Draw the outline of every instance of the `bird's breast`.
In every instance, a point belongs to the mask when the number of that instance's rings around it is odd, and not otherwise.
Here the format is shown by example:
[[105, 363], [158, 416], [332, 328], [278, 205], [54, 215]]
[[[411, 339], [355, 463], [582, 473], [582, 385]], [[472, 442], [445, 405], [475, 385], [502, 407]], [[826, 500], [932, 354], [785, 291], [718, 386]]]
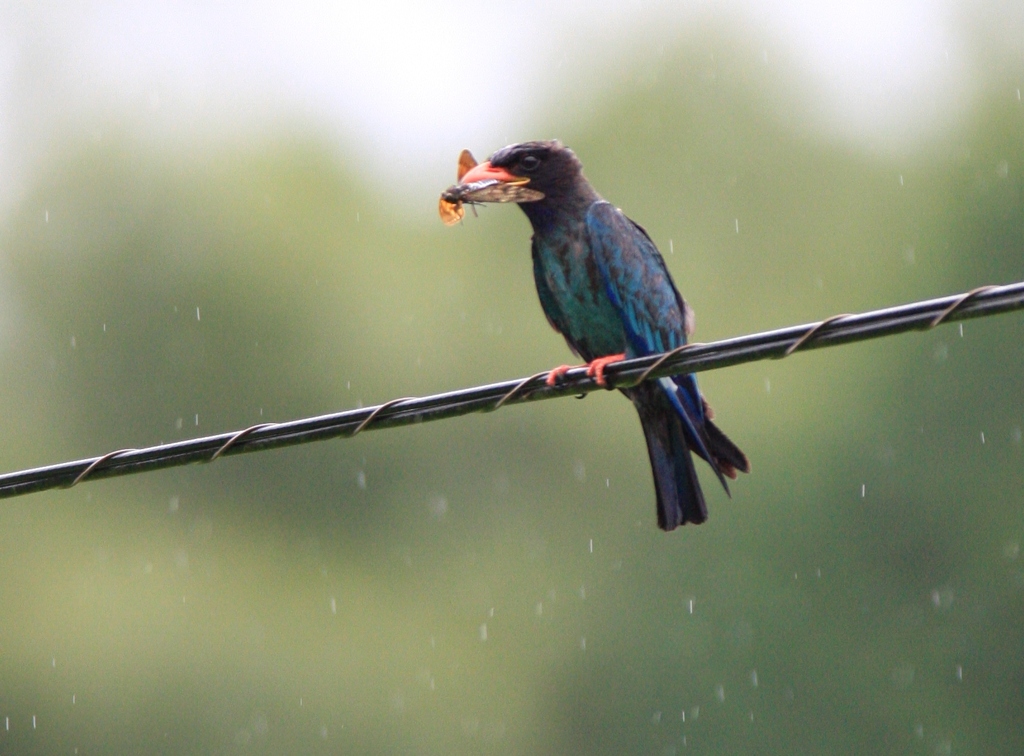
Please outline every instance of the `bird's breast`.
[[609, 298], [597, 263], [581, 230], [535, 239], [536, 273], [538, 290], [546, 288], [555, 304], [554, 312], [547, 312], [549, 318], [581, 356], [587, 360], [624, 351], [626, 336], [620, 316]]

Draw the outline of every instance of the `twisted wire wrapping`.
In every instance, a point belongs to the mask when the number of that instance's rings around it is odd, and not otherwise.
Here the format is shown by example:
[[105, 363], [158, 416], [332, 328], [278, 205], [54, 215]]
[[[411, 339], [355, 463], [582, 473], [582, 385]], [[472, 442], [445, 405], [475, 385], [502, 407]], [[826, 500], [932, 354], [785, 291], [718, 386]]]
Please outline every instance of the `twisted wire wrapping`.
[[104, 463], [121, 455], [126, 453], [139, 451], [137, 449], [129, 448], [117, 450], [108, 453], [96, 459], [86, 466], [74, 479], [71, 483], [65, 487], [69, 488], [73, 487], [85, 479], [98, 467]]

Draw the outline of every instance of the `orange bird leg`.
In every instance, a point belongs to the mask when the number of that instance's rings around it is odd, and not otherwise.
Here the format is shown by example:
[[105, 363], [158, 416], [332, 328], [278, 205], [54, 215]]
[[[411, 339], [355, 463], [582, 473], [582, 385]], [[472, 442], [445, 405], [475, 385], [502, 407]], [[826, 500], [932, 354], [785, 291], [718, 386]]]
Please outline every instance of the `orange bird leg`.
[[599, 386], [605, 387], [606, 383], [604, 373], [606, 366], [615, 362], [622, 361], [626, 358], [624, 353], [621, 353], [598, 358], [592, 361], [588, 364], [587, 375], [594, 378]]
[[582, 365], [576, 366], [567, 365], [563, 364], [563, 365], [553, 368], [549, 373], [545, 381], [547, 386], [554, 386], [558, 381], [564, 377], [567, 372], [575, 367], [583, 367]]

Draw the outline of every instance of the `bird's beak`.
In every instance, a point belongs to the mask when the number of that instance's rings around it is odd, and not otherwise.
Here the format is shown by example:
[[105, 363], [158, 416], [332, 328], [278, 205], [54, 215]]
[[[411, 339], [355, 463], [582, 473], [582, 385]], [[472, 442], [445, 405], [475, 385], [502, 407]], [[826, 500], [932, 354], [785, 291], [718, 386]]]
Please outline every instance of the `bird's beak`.
[[458, 223], [464, 216], [463, 203], [521, 203], [534, 202], [544, 199], [544, 193], [525, 187], [529, 182], [528, 178], [516, 176], [502, 168], [492, 166], [489, 161], [477, 165], [470, 152], [464, 150], [459, 158], [457, 176], [458, 183], [442, 192], [439, 204], [439, 213], [446, 226]]
[[506, 184], [510, 184], [521, 186], [528, 183], [529, 179], [513, 175], [505, 169], [493, 167], [488, 160], [483, 163], [475, 166], [469, 170], [459, 178], [461, 184], [467, 184], [489, 180], [496, 180]]

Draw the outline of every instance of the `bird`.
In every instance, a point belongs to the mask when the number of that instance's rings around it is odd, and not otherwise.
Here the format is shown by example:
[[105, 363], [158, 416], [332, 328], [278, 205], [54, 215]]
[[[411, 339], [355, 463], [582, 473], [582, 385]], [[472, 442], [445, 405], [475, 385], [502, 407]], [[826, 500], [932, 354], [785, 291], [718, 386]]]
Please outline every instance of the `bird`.
[[[647, 231], [601, 197], [584, 175], [581, 160], [558, 140], [522, 142], [500, 149], [479, 165], [466, 150], [459, 159], [459, 185], [508, 186], [509, 194], [491, 191], [483, 201], [516, 201], [533, 228], [531, 248], [534, 278], [541, 306], [551, 326], [564, 337], [571, 351], [588, 363], [588, 374], [604, 387], [607, 364], [668, 351], [685, 345], [693, 329], [693, 312], [678, 291], [664, 260]], [[651, 379], [621, 390], [635, 405], [646, 441], [654, 480], [658, 527], [667, 532], [687, 523], [700, 524], [708, 519], [707, 505], [696, 474], [691, 452], [709, 464], [729, 496], [727, 479], [751, 471], [747, 456], [712, 422], [713, 412], [699, 390], [694, 374]], [[570, 367], [562, 364], [547, 375], [549, 386], [561, 379]], [[523, 186], [533, 191], [514, 191]]]

